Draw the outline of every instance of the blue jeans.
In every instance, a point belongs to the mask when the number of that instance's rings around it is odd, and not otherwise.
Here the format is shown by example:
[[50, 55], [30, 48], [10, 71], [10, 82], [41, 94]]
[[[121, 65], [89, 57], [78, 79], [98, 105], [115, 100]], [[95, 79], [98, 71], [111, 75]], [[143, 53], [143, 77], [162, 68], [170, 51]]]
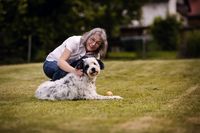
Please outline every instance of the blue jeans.
[[63, 77], [68, 73], [59, 68], [59, 66], [58, 66], [56, 61], [45, 61], [43, 65], [43, 70], [46, 76], [53, 80], [54, 81], [59, 79]]

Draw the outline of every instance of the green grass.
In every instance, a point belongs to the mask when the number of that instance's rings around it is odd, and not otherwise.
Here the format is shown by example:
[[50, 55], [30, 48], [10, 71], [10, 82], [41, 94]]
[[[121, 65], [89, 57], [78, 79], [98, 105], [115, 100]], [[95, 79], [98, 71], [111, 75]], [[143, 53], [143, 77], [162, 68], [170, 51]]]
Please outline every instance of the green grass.
[[104, 132], [117, 133], [198, 133], [200, 129], [200, 60], [150, 60], [142, 61], [139, 60], [135, 61], [105, 61], [105, 69], [97, 79], [97, 92], [104, 95], [106, 91], [110, 90], [116, 95], [124, 96], [123, 100], [107, 100], [102, 101], [94, 100], [68, 101], [42, 101], [34, 98], [34, 93], [38, 85], [43, 81], [48, 80], [44, 75], [42, 71], [42, 64], [30, 64], [18, 65], [0, 66], [0, 132], [4, 133], [9, 132], [20, 132], [29, 133], [36, 132], [49, 133], [57, 133], [76, 132], [87, 133], [91, 132], [100, 133]]
[[143, 57], [142, 52], [138, 53], [133, 51], [131, 52], [108, 52], [108, 59], [126, 60], [131, 60], [144, 58], [147, 59], [176, 59], [177, 57], [177, 52], [175, 51], [150, 51], [146, 52], [146, 55], [143, 55], [146, 57]]
[[147, 52], [147, 58], [150, 59], [176, 59], [177, 57], [177, 51], [154, 51], [152, 52]]
[[107, 54], [109, 60], [110, 59], [118, 59], [119, 61], [119, 59], [123, 60], [127, 59], [126, 60], [136, 59], [137, 57], [137, 56], [136, 52], [108, 52], [108, 56]]

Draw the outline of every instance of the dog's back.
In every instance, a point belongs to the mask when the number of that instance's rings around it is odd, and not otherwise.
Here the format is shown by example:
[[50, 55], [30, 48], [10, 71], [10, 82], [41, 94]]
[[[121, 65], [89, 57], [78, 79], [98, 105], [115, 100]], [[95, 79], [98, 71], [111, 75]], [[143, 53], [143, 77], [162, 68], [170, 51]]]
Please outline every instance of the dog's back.
[[36, 98], [41, 99], [55, 100], [59, 100], [70, 99], [68, 100], [77, 99], [83, 99], [83, 98], [85, 94], [84, 94], [89, 86], [91, 86], [91, 83], [85, 81], [88, 80], [86, 76], [80, 77], [79, 77], [72, 73], [69, 74], [68, 74], [63, 78], [59, 80], [55, 81], [47, 81], [41, 84], [36, 91], [35, 96]]

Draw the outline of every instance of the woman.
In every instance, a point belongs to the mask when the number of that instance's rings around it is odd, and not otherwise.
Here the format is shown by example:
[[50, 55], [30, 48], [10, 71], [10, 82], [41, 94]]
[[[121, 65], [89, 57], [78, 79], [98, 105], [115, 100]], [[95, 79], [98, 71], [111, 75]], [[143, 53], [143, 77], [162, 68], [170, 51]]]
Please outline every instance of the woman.
[[84, 56], [93, 56], [99, 59], [100, 58], [104, 57], [107, 51], [107, 44], [108, 46], [105, 30], [101, 28], [95, 28], [90, 31], [85, 33], [81, 36], [74, 36], [70, 37], [64, 41], [64, 42], [48, 55], [45, 62], [44, 63], [43, 68], [44, 72], [48, 77], [54, 81], [63, 77], [68, 73], [74, 73], [79, 76], [82, 76], [83, 74], [82, 70], [75, 69], [71, 64], [75, 62]]

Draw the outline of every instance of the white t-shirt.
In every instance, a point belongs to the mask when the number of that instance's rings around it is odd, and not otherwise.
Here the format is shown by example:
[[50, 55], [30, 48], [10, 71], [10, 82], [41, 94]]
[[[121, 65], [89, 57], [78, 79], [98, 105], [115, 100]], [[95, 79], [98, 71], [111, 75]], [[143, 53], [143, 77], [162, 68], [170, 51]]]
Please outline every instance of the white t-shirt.
[[48, 55], [46, 59], [48, 61], [58, 61], [58, 60], [66, 47], [71, 53], [69, 60], [68, 58], [68, 63], [72, 63], [74, 61], [79, 59], [86, 54], [86, 50], [84, 45], [80, 44], [81, 36], [72, 36], [67, 39], [59, 46]]

